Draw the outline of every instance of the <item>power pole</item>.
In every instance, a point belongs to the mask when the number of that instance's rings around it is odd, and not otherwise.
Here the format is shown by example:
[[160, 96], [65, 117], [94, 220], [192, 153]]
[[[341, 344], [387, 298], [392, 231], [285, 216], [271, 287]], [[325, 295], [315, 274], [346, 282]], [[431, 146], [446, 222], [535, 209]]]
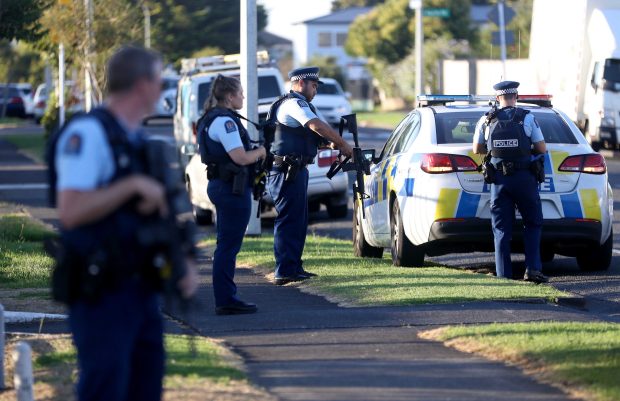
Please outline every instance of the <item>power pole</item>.
[[94, 7], [92, 0], [84, 0], [86, 19], [87, 40], [85, 52], [84, 74], [85, 84], [85, 109], [87, 112], [91, 110], [93, 106], [93, 85], [92, 81], [94, 73], [92, 67], [92, 59], [94, 36], [93, 29]]
[[65, 75], [65, 55], [64, 44], [60, 42], [59, 49], [59, 70], [57, 94], [58, 94], [59, 121], [59, 127], [63, 126], [65, 119]]
[[416, 70], [415, 91], [416, 95], [421, 95], [424, 89], [423, 86], [423, 43], [424, 39], [423, 26], [423, 4], [422, 0], [410, 0], [409, 7], [415, 10], [416, 27], [415, 38], [415, 54]]
[[[257, 107], [258, 91], [257, 62], [257, 11], [256, 0], [241, 0], [240, 8], [241, 10], [240, 16], [241, 26], [240, 30], [241, 70], [241, 82], [245, 92], [245, 98], [242, 113], [249, 119], [253, 121], [258, 121], [258, 111]], [[247, 228], [246, 235], [261, 235], [261, 222], [260, 217], [257, 217], [258, 201], [252, 201], [252, 210], [249, 224]], [[244, 124], [248, 130], [252, 140], [258, 140], [258, 133], [253, 125], [243, 121]]]
[[506, 38], [505, 27], [504, 0], [499, 0], [498, 5], [499, 26], [500, 46], [502, 65], [502, 73], [503, 71], [502, 79], [505, 80], [506, 78]]
[[144, 18], [144, 44], [145, 48], [150, 49], [151, 45], [151, 17], [150, 10], [146, 2], [146, 1], [142, 3], [142, 7]]

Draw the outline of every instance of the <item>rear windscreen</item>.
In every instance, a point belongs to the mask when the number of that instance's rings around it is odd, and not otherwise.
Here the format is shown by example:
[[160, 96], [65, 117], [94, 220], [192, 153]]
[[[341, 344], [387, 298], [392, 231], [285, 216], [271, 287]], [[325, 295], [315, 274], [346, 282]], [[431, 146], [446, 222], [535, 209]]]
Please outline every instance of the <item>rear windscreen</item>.
[[[258, 79], [259, 103], [263, 99], [270, 99], [279, 97], [282, 93], [277, 78], [274, 76], [260, 76]], [[210, 94], [211, 86], [211, 81], [199, 84], [198, 91], [198, 104], [200, 109], [202, 109]]]
[[[480, 112], [459, 112], [457, 113], [441, 113], [435, 114], [437, 137], [437, 144], [454, 144], [459, 143], [466, 144], [472, 144], [474, 133], [477, 122], [484, 113]], [[546, 143], [567, 144], [578, 144], [577, 140], [568, 126], [556, 113], [540, 113], [532, 112], [542, 131]]]
[[340, 93], [339, 89], [336, 85], [330, 84], [323, 84], [318, 86], [317, 90], [317, 94], [320, 95], [340, 95]]

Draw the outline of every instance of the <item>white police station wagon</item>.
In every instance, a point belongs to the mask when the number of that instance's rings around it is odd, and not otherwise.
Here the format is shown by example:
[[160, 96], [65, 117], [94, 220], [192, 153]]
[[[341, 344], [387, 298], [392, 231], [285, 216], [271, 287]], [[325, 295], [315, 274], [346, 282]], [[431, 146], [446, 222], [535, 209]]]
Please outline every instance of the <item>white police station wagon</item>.
[[[490, 208], [490, 189], [477, 169], [482, 157], [472, 153], [472, 141], [477, 121], [487, 111], [490, 97], [431, 95], [418, 97], [423, 106], [409, 113], [394, 130], [378, 157], [373, 158], [370, 176], [365, 176], [365, 191], [368, 196], [363, 202], [365, 219], [362, 215], [360, 200], [355, 201], [353, 234], [355, 255], [365, 257], [381, 257], [384, 248], [390, 248], [393, 264], [399, 266], [422, 266], [425, 257], [456, 253], [494, 250]], [[564, 113], [551, 107], [551, 97], [546, 95], [520, 96], [518, 102], [535, 116], [542, 130], [548, 149], [545, 160], [546, 181], [539, 186], [544, 218], [541, 251], [543, 262], [550, 262], [556, 254], [575, 257], [581, 270], [606, 270], [611, 262], [613, 236], [612, 229], [613, 199], [604, 158], [592, 150], [583, 135]], [[523, 252], [522, 227], [517, 211], [513, 234], [513, 252]], [[474, 104], [483, 101], [488, 104]]]

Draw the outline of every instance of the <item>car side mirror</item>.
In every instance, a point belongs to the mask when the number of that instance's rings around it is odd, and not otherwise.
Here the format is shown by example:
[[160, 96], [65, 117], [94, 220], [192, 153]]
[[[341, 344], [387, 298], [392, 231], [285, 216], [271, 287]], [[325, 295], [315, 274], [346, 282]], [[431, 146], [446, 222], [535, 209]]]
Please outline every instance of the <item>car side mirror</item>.
[[183, 155], [191, 157], [197, 153], [197, 146], [194, 144], [186, 144], [181, 147], [181, 152]]

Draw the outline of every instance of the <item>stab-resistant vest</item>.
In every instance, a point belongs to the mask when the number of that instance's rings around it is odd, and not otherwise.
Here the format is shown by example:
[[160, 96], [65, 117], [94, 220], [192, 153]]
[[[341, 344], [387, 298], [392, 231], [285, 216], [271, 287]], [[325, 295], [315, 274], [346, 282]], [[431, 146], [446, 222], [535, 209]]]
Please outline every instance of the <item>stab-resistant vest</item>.
[[[507, 161], [518, 162], [529, 162], [531, 154], [531, 138], [526, 135], [524, 127], [524, 120], [529, 111], [519, 108], [503, 108], [495, 113], [490, 120], [488, 128], [489, 132], [487, 143], [487, 147], [493, 157]], [[514, 109], [514, 113], [509, 111]]]
[[[142, 269], [147, 268], [152, 264], [151, 254], [139, 245], [138, 232], [145, 218], [136, 211], [135, 202], [132, 200], [99, 221], [71, 229], [60, 228], [62, 247], [75, 258], [80, 259], [77, 263], [91, 263], [94, 258], [105, 258], [113, 263], [120, 273], [119, 276], [127, 276]], [[112, 183], [133, 174], [146, 174], [148, 170], [145, 151], [145, 140], [141, 136], [131, 140], [125, 130], [108, 110], [104, 108], [96, 108], [87, 113], [74, 116], [71, 122], [84, 118], [95, 118], [101, 123], [114, 158], [115, 170], [112, 178], [101, 186], [107, 186]], [[55, 160], [57, 144], [65, 129], [65, 127], [51, 137], [48, 146], [46, 155], [49, 173], [48, 178], [50, 189], [50, 203], [55, 204], [55, 189], [57, 181]]]
[[217, 142], [210, 138], [208, 131], [214, 120], [219, 117], [229, 117], [234, 121], [238, 128], [243, 147], [248, 152], [251, 148], [251, 144], [248, 132], [235, 112], [228, 109], [216, 107], [210, 110], [201, 117], [197, 124], [197, 131], [199, 134], [199, 149], [202, 162], [207, 165], [214, 164], [234, 163], [221, 143]]
[[[272, 104], [268, 114], [267, 120], [275, 123], [275, 130], [274, 141], [272, 147], [272, 153], [281, 156], [291, 155], [300, 156], [306, 158], [313, 158], [317, 155], [318, 148], [321, 142], [321, 137], [311, 130], [302, 126], [298, 127], [290, 127], [278, 121], [276, 116], [279, 108], [283, 102], [289, 99], [294, 99], [306, 102], [305, 99], [291, 91], [291, 92], [280, 97]], [[312, 112], [316, 114], [316, 110], [312, 104], [307, 102]]]

